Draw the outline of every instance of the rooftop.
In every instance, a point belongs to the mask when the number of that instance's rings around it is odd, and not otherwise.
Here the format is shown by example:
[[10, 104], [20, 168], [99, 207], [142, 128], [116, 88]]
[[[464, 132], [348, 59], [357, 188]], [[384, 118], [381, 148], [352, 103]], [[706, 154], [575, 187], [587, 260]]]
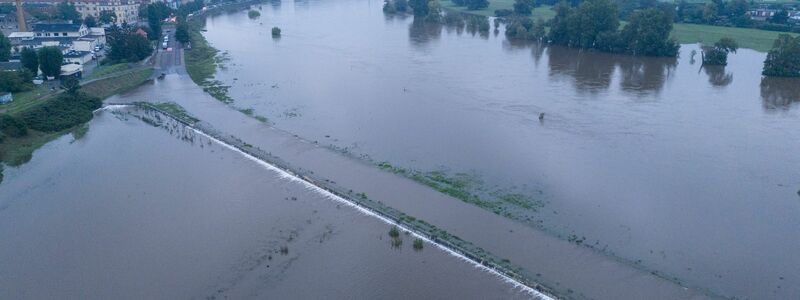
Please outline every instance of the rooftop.
[[81, 27], [81, 24], [58, 23], [37, 23], [33, 25], [33, 32], [72, 32], [79, 31]]

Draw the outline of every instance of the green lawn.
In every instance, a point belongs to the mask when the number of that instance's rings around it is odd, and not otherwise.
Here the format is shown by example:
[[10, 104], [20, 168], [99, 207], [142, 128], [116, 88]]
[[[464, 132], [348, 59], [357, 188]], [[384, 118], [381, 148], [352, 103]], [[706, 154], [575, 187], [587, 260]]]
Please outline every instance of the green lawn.
[[755, 29], [725, 27], [694, 24], [674, 24], [673, 35], [680, 43], [696, 43], [700, 42], [713, 43], [723, 37], [728, 37], [736, 40], [741, 48], [748, 48], [760, 51], [765, 52], [771, 49], [774, 42], [781, 32], [768, 31]]
[[84, 76], [84, 80], [89, 80], [102, 77], [114, 73], [123, 71], [132, 68], [131, 64], [127, 63], [117, 63], [119, 64], [107, 65], [98, 67], [94, 69], [92, 73], [85, 77]]
[[[441, 4], [444, 9], [486, 16], [495, 16], [495, 10], [504, 9], [512, 9], [514, 0], [489, 0], [489, 7], [481, 10], [469, 10], [465, 7], [461, 7], [455, 6], [450, 0], [442, 0]], [[555, 14], [550, 5], [544, 5], [534, 9], [532, 17], [535, 19], [540, 18], [547, 20], [553, 18]]]
[[0, 112], [8, 113], [13, 115], [17, 113], [25, 110], [45, 101], [50, 96], [56, 92], [49, 89], [44, 85], [38, 85], [32, 90], [13, 94], [13, 100], [11, 103], [0, 105]]
[[[713, 43], [723, 37], [730, 37], [737, 41], [741, 48], [747, 48], [765, 52], [772, 48], [773, 43], [781, 32], [744, 28], [726, 27], [695, 24], [675, 24], [672, 35], [681, 43], [685, 44], [698, 43]], [[511, 9], [515, 0], [489, 0], [490, 4], [488, 8], [480, 10], [468, 10], [464, 7], [456, 7], [450, 0], [442, 0], [442, 5], [445, 9], [467, 13], [488, 16], [493, 16], [496, 9]], [[535, 19], [540, 18], [548, 20], [555, 16], [551, 6], [542, 6], [534, 9], [532, 17]], [[799, 2], [796, 0], [776, 0], [787, 2]]]

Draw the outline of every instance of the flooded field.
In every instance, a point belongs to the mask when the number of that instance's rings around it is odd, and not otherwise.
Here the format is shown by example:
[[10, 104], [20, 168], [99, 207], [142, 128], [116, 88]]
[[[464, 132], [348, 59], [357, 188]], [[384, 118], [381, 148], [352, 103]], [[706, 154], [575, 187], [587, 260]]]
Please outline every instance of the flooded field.
[[[226, 52], [226, 61], [216, 78], [231, 86], [230, 95], [238, 108], [250, 108], [282, 130], [356, 156], [420, 172], [440, 171], [447, 176], [463, 175], [477, 193], [525, 195], [537, 199], [543, 206], [515, 209], [512, 214], [565, 239], [577, 240], [638, 266], [724, 296], [747, 298], [789, 298], [800, 294], [800, 241], [789, 237], [800, 230], [800, 155], [795, 154], [800, 147], [800, 81], [761, 78], [760, 73], [765, 54], [745, 49], [730, 57], [726, 68], [700, 68], [697, 45], [683, 45], [679, 59], [638, 58], [508, 42], [500, 33], [473, 34], [463, 28], [415, 23], [412, 17], [384, 17], [380, 1], [298, 1], [261, 7], [261, 18], [251, 21], [244, 12], [209, 17], [205, 35], [214, 47]], [[270, 27], [280, 26], [282, 38], [272, 39]], [[198, 110], [208, 110], [207, 105], [196, 105]]]
[[37, 151], [31, 162], [18, 168], [8, 168], [0, 190], [0, 263], [0, 299], [78, 298], [82, 299], [289, 298], [455, 298], [474, 297], [488, 299], [527, 298], [532, 297], [497, 277], [427, 243], [420, 252], [412, 248], [413, 236], [401, 233], [402, 245], [394, 247], [387, 234], [391, 226], [287, 178], [171, 120], [138, 110], [120, 108], [98, 112], [84, 137], [65, 136]]

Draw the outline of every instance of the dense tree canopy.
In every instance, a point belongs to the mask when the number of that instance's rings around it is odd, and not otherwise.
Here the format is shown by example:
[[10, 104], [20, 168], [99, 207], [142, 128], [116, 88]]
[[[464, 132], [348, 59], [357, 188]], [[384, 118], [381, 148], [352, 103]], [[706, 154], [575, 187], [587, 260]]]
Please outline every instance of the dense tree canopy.
[[1, 32], [0, 33], [0, 62], [8, 61], [10, 57], [11, 44], [8, 38]]
[[107, 44], [110, 48], [108, 54], [108, 58], [113, 61], [124, 61], [133, 62], [142, 60], [151, 54], [153, 50], [148, 40], [144, 37], [136, 33], [136, 28], [128, 25], [121, 26], [113, 26], [107, 30]]
[[768, 76], [793, 77], [800, 77], [800, 36], [796, 37], [793, 37], [787, 34], [781, 34], [775, 42], [772, 50], [769, 51], [765, 61], [762, 74]]
[[23, 70], [11, 71], [0, 71], [0, 92], [9, 92], [14, 93], [29, 90], [33, 88], [32, 77], [31, 73], [24, 69]]
[[147, 16], [149, 32], [150, 34], [147, 36], [152, 40], [159, 40], [162, 34], [161, 22], [162, 18], [161, 19], [161, 14], [157, 6], [153, 4], [149, 4], [147, 8]]
[[38, 52], [38, 57], [40, 68], [42, 72], [45, 76], [52, 77], [56, 77], [60, 75], [60, 69], [63, 62], [63, 55], [61, 51], [58, 47], [52, 46], [40, 48]]
[[188, 43], [190, 41], [189, 28], [184, 18], [179, 18], [176, 26], [175, 35], [176, 40], [184, 44]]
[[88, 27], [97, 27], [97, 23], [96, 19], [92, 16], [87, 16], [83, 21], [84, 24]]
[[671, 17], [661, 10], [651, 8], [649, 9], [636, 11], [630, 15], [628, 24], [626, 24], [621, 33], [621, 39], [628, 53], [635, 55], [656, 56], [676, 56], [680, 45], [674, 40], [669, 37], [673, 26]]
[[[670, 35], [673, 25], [674, 14], [671, 10], [660, 6], [647, 9], [634, 11], [629, 17], [629, 21], [620, 32], [616, 5], [608, 0], [586, 0], [576, 8], [571, 7], [567, 2], [561, 2], [554, 7], [555, 16], [550, 23], [550, 31], [547, 37], [550, 42], [556, 44], [619, 53], [627, 53], [635, 55], [656, 56], [674, 56], [678, 54], [679, 45]], [[511, 22], [510, 28], [512, 33], [509, 37], [532, 39], [539, 35], [543, 30], [536, 29], [536, 35], [529, 31], [535, 27], [528, 21]], [[513, 34], [525, 31], [525, 35]]]
[[78, 13], [74, 5], [69, 2], [65, 1], [60, 3], [56, 6], [57, 12], [57, 17], [62, 20], [68, 21], [72, 21], [74, 23], [80, 23], [81, 19], [80, 13]]
[[513, 7], [513, 10], [514, 14], [527, 16], [532, 14], [532, 10], [534, 9], [535, 4], [535, 0], [515, 0]]
[[36, 51], [27, 47], [22, 49], [20, 56], [22, 67], [30, 71], [34, 75], [38, 75], [39, 65], [38, 55], [37, 55]]
[[99, 15], [98, 20], [101, 24], [115, 24], [117, 19], [117, 18], [116, 14], [112, 11], [104, 10], [106, 11], [101, 11]]

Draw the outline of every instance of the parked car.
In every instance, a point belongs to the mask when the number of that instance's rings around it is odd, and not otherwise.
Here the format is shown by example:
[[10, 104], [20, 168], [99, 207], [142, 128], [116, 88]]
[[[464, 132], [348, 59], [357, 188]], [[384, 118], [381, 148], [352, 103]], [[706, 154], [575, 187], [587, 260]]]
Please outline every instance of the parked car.
[[165, 41], [162, 45], [163, 50], [164, 49], [167, 49], [168, 47], [168, 43], [166, 42]]

